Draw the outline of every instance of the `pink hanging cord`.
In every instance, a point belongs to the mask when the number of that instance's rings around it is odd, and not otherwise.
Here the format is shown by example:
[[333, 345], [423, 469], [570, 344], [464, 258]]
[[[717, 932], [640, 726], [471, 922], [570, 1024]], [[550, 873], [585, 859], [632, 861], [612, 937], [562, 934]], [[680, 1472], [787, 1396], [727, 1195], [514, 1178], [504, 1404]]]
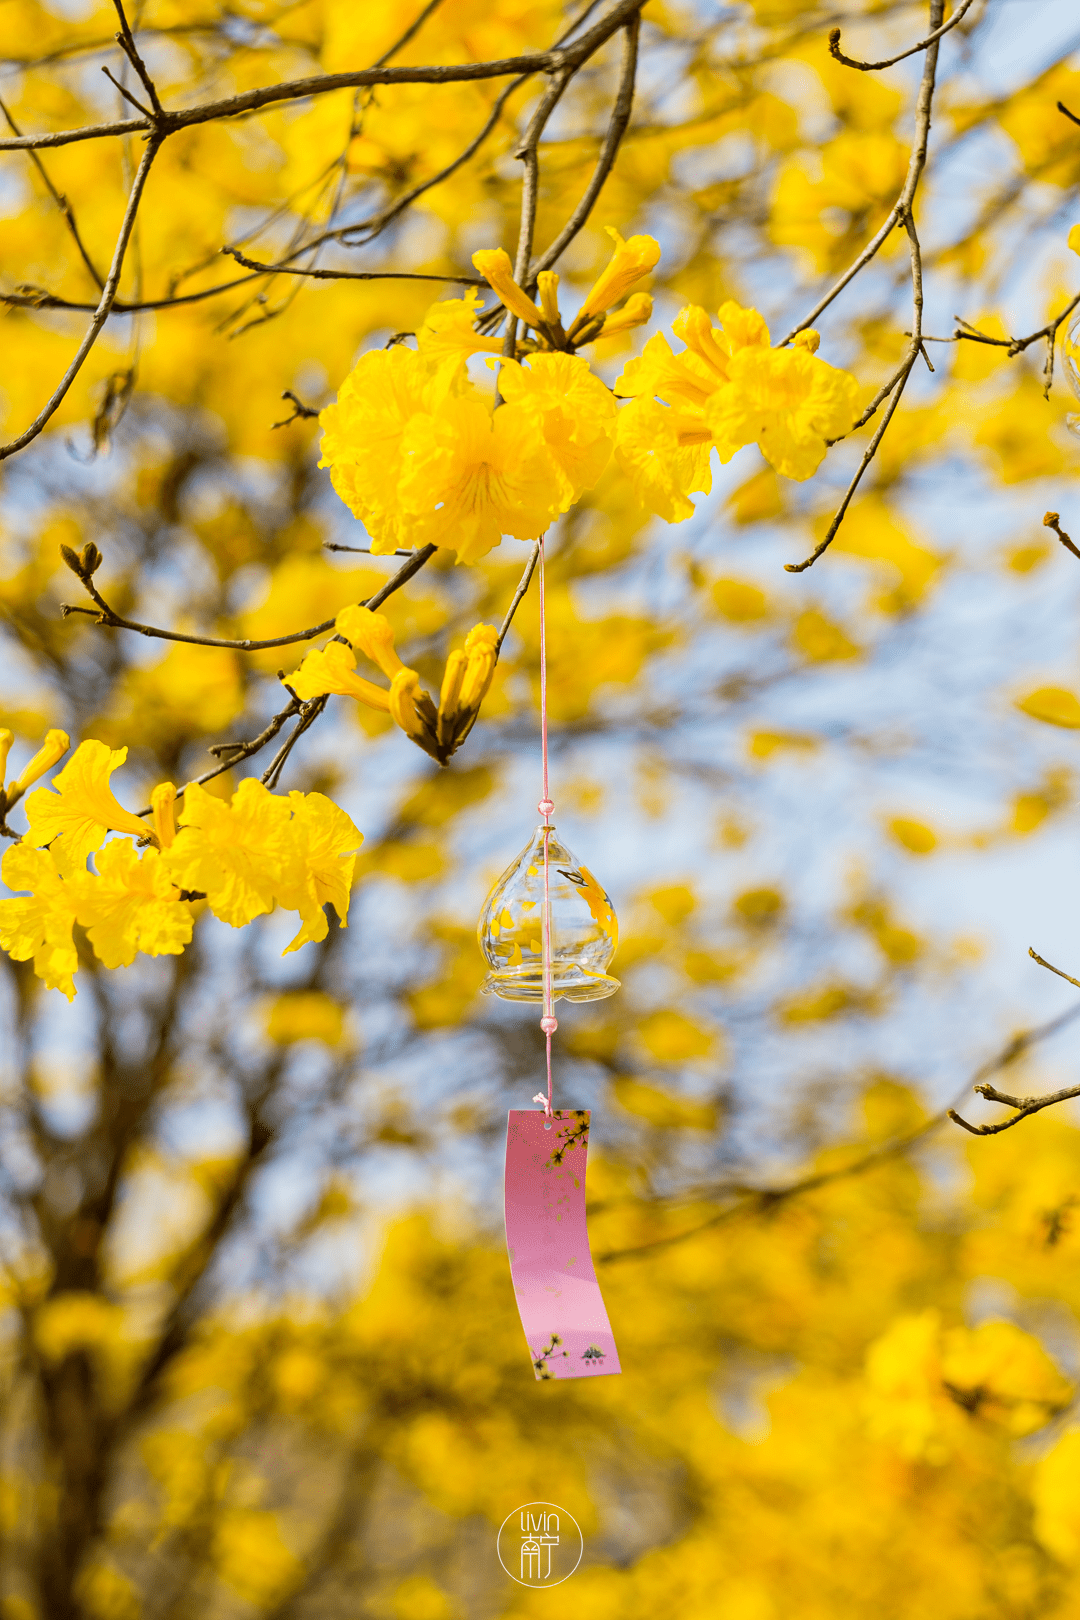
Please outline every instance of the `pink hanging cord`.
[[552, 1036], [558, 1025], [554, 1013], [551, 911], [549, 873], [549, 849], [550, 823], [554, 805], [549, 795], [547, 703], [546, 620], [544, 536], [538, 540], [540, 646], [540, 684], [542, 771], [542, 798], [537, 807], [544, 820], [544, 897], [542, 927], [543, 1014], [540, 1022], [546, 1039], [547, 1095], [539, 1094], [532, 1100], [543, 1103], [548, 1122], [552, 1117]]

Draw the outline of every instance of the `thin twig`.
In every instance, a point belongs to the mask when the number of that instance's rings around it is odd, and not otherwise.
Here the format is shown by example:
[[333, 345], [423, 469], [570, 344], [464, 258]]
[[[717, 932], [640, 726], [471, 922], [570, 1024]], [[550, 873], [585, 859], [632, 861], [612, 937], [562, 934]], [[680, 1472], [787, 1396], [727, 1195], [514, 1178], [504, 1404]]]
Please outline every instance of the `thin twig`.
[[959, 316], [953, 318], [959, 323], [953, 335], [954, 341], [967, 341], [1005, 348], [1012, 359], [1042, 338], [1047, 345], [1047, 356], [1044, 366], [1044, 398], [1048, 398], [1053, 381], [1055, 344], [1058, 330], [1064, 321], [1080, 303], [1080, 292], [1070, 300], [1061, 312], [1043, 327], [1023, 338], [998, 338], [984, 333]]
[[369, 281], [387, 279], [399, 279], [486, 287], [487, 283], [482, 278], [451, 273], [442, 274], [401, 271], [346, 271], [318, 268], [300, 268], [284, 262], [267, 264], [250, 259], [234, 248], [226, 246], [220, 252], [231, 257], [244, 267], [262, 274], [289, 274], [313, 279]]
[[122, 5], [122, 0], [112, 0], [120, 23], [120, 31], [116, 36], [117, 41], [139, 78], [149, 98], [154, 115], [158, 118], [164, 117], [164, 110], [159, 99], [155, 85], [136, 46], [133, 34]]
[[501, 626], [496, 643], [496, 659], [499, 654], [505, 638], [510, 628], [517, 610], [529, 587], [539, 556], [539, 543], [534, 543], [530, 556]]
[[1058, 110], [1074, 123], [1080, 126], [1080, 117], [1072, 112], [1059, 100], [1056, 104]]
[[1075, 556], [1080, 558], [1080, 550], [1067, 533], [1061, 528], [1059, 514], [1055, 512], [1047, 512], [1042, 520], [1043, 526], [1053, 529], [1063, 546]]
[[139, 165], [129, 196], [110, 268], [95, 315], [75, 355], [57, 388], [36, 418], [19, 437], [0, 447], [0, 462], [23, 448], [39, 435], [62, 402], [106, 322], [117, 291], [126, 251], [150, 168], [160, 147], [160, 139], [156, 133], [149, 140]]
[[[903, 1154], [940, 1128], [947, 1119], [953, 1118], [954, 1104], [934, 1113], [918, 1128], [862, 1156], [849, 1165], [801, 1177], [790, 1183], [776, 1187], [739, 1187], [734, 1189], [741, 1200], [716, 1213], [693, 1227], [630, 1247], [598, 1254], [595, 1258], [597, 1264], [640, 1257], [691, 1239], [702, 1233], [741, 1215], [768, 1211], [797, 1196], [866, 1172], [891, 1159]], [[978, 1087], [989, 1076], [1007, 1067], [1021, 1055], [1080, 1016], [1079, 1005], [1047, 1023], [1013, 1037], [997, 1055], [982, 1065], [965, 1085], [956, 1100], [957, 1105], [972, 1086]]]
[[[360, 86], [403, 84], [445, 84], [481, 81], [494, 78], [577, 69], [640, 10], [647, 0], [619, 0], [609, 13], [576, 41], [568, 45], [491, 61], [431, 66], [375, 67], [334, 74], [320, 74], [262, 87], [189, 108], [166, 111], [159, 125], [160, 134], [253, 112], [270, 105]], [[80, 128], [0, 140], [0, 151], [33, 149], [150, 130], [150, 119], [96, 124]]]
[[829, 36], [829, 55], [842, 64], [860, 71], [880, 71], [924, 50], [943, 36], [959, 23], [973, 4], [973, 0], [962, 0], [962, 4], [950, 19], [919, 42], [891, 58], [876, 62], [865, 62], [847, 57], [838, 49], [842, 31], [838, 27], [831, 30]]
[[[828, 307], [850, 282], [875, 256], [896, 225], [910, 216], [917, 189], [926, 161], [939, 43], [935, 39], [928, 47], [916, 105], [915, 140], [903, 189], [882, 226], [848, 269], [799, 324], [788, 333], [778, 346], [783, 347], [790, 343], [799, 331], [811, 326], [818, 316]], [[941, 17], [944, 7], [943, 0], [931, 0], [931, 21]]]
[[[100, 292], [104, 287], [104, 280], [90, 256], [78, 229], [73, 210], [66, 196], [57, 190], [37, 153], [31, 150], [28, 154], [42, 181], [64, 218], [86, 268]], [[0, 98], [0, 112], [14, 135], [19, 136], [21, 132], [4, 101]], [[80, 306], [91, 311], [97, 307], [92, 304]]]
[[[116, 613], [102, 597], [91, 576], [73, 567], [99, 611], [65, 603], [60, 604], [62, 616], [66, 617], [72, 613], [80, 613], [92, 616], [97, 624], [110, 628], [125, 629], [156, 639], [245, 652], [257, 652], [312, 639], [334, 628], [334, 618], [304, 630], [265, 640], [214, 638], [173, 631], [129, 620]], [[420, 570], [437, 549], [433, 544], [407, 554], [409, 559], [375, 595], [360, 604], [374, 610]]]
[[[1001, 1092], [991, 1085], [975, 1082], [972, 1088], [987, 1100], [1000, 1103], [1018, 1110], [1014, 1115], [1004, 1120], [989, 1124], [974, 1125], [963, 1118], [951, 1107], [947, 1116], [955, 1123], [971, 1134], [982, 1136], [997, 1134], [1018, 1124], [1022, 1119], [1047, 1107], [1080, 1096], [1080, 1086], [1066, 1088], [1038, 1097], [1016, 1097]], [[1029, 955], [1036, 963], [1080, 989], [1080, 981], [1047, 961], [1029, 947]], [[1058, 1028], [1080, 1012], [1079, 1005], [1057, 1020]]]

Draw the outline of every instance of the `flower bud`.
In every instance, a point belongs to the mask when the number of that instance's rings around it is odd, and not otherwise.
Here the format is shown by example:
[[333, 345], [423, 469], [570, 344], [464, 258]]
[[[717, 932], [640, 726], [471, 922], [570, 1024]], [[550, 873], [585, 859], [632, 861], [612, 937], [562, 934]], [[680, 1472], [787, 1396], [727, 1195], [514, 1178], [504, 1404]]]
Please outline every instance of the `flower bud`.
[[509, 311], [523, 320], [534, 329], [545, 319], [539, 309], [527, 296], [514, 280], [512, 263], [504, 249], [479, 250], [472, 255], [473, 264], [485, 278]]
[[20, 796], [56, 764], [70, 746], [70, 738], [61, 729], [48, 730], [42, 745], [6, 791], [10, 803]]

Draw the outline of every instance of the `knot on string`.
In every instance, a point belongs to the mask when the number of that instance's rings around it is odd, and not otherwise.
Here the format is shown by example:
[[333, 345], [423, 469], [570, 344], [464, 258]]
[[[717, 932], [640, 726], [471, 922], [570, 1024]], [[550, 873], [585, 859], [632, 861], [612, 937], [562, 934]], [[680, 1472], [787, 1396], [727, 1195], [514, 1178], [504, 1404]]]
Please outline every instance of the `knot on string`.
[[547, 1121], [550, 1122], [553, 1117], [550, 1098], [542, 1092], [537, 1094], [533, 1097], [532, 1101], [543, 1106], [544, 1111]]

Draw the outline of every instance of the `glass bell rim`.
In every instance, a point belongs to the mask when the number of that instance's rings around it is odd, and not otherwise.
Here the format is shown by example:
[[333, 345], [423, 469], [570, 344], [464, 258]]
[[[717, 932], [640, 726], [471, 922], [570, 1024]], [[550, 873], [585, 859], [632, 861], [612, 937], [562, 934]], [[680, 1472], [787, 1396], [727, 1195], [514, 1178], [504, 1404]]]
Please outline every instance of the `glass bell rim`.
[[[576, 965], [560, 973], [556, 967], [552, 975], [552, 1000], [589, 1001], [607, 998], [621, 988], [621, 981], [607, 974], [586, 969]], [[542, 968], [530, 965], [524, 969], [520, 968], [489, 972], [481, 987], [481, 994], [498, 996], [502, 999], [521, 1002], [542, 1002], [544, 998], [544, 978]]]

